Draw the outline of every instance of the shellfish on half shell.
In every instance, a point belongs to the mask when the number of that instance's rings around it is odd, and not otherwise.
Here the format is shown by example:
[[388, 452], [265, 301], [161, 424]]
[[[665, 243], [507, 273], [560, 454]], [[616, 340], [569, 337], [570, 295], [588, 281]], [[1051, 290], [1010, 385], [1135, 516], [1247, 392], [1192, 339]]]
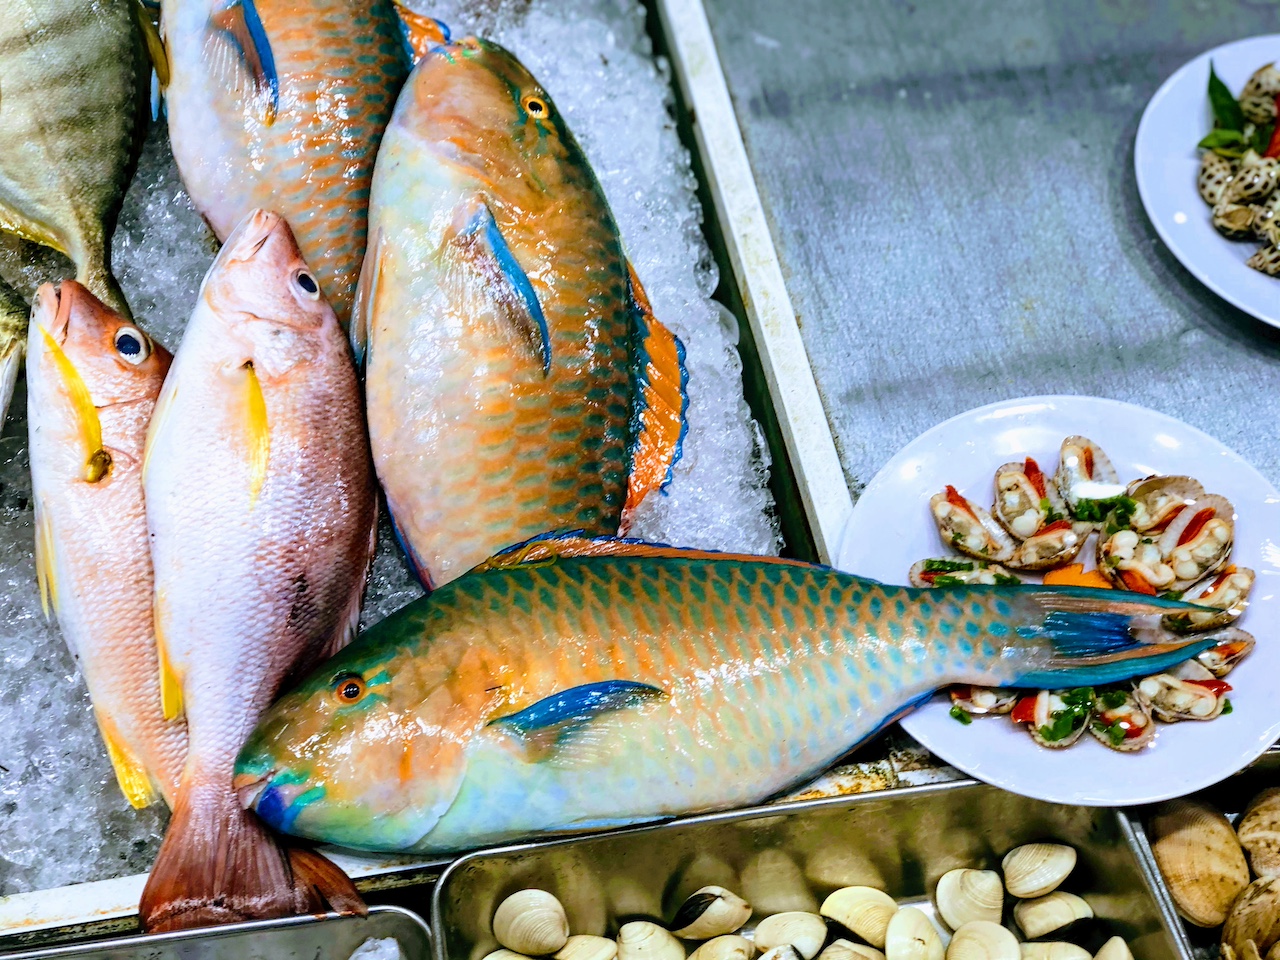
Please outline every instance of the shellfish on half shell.
[[930, 508], [943, 541], [961, 553], [977, 559], [1005, 563], [1014, 556], [1016, 544], [1006, 531], [981, 507], [965, 498], [953, 486], [948, 485], [943, 492], [934, 495], [930, 501]]
[[968, 685], [956, 685], [951, 688], [949, 692], [953, 707], [971, 715], [1000, 715], [1009, 713], [1017, 702], [1018, 694], [1017, 690], [1002, 688], [991, 688]]
[[1023, 582], [1008, 569], [997, 563], [969, 558], [951, 557], [929, 558], [919, 561], [910, 568], [909, 581], [913, 586], [924, 588], [969, 585], [994, 585], [1009, 586], [1018, 585]]
[[1212, 720], [1221, 714], [1225, 705], [1225, 694], [1232, 689], [1223, 680], [1183, 680], [1170, 674], [1160, 674], [1144, 678], [1137, 685], [1135, 694], [1139, 701], [1148, 706], [1157, 718], [1170, 723], [1185, 720]]
[[1192, 477], [1178, 475], [1160, 475], [1143, 478], [1128, 485], [1127, 494], [1133, 502], [1132, 511], [1123, 525], [1138, 531], [1162, 530], [1182, 508], [1192, 503], [1205, 493], [1203, 485]]
[[1159, 545], [1162, 556], [1175, 575], [1172, 590], [1185, 590], [1203, 578], [1218, 571], [1227, 564], [1234, 538], [1234, 508], [1226, 498], [1209, 493], [1183, 508], [1169, 523], [1161, 535]]
[[1104, 518], [1097, 506], [1097, 501], [1109, 501], [1125, 493], [1125, 487], [1119, 481], [1119, 476], [1108, 457], [1096, 443], [1082, 435], [1065, 438], [1060, 449], [1060, 461], [1054, 481], [1073, 518], [1088, 522], [1099, 522]]
[[1215, 609], [1217, 613], [1196, 611], [1184, 614], [1167, 615], [1162, 619], [1167, 628], [1180, 632], [1194, 632], [1215, 629], [1229, 625], [1243, 614], [1248, 604], [1248, 598], [1255, 581], [1255, 573], [1252, 569], [1228, 567], [1225, 571], [1188, 589], [1180, 599], [1187, 602]]
[[1221, 678], [1226, 676], [1236, 664], [1251, 652], [1256, 643], [1252, 635], [1238, 628], [1229, 628], [1221, 632], [1222, 639], [1217, 643], [1197, 656], [1196, 660], [1203, 665], [1216, 677]]
[[991, 513], [1011, 535], [1020, 540], [1025, 540], [1033, 536], [1045, 526], [1067, 516], [1066, 506], [1052, 480], [1046, 478], [1033, 458], [1027, 456], [1023, 462], [1009, 462], [997, 468], [995, 476], [995, 500]]
[[1206, 803], [1190, 800], [1174, 800], [1159, 804], [1148, 824], [1152, 852], [1179, 914], [1190, 923], [1202, 927], [1216, 927], [1223, 923], [1233, 902], [1249, 883], [1249, 873], [1243, 851], [1231, 825], [1221, 813]]
[[[1090, 687], [1066, 690], [1052, 691], [1043, 690], [1023, 696], [1014, 707], [1011, 718], [1016, 723], [1025, 722], [1032, 739], [1042, 746], [1054, 749], [1062, 749], [1075, 745], [1087, 728], [1093, 705], [1093, 692]], [[1019, 896], [1035, 896], [1028, 893]]]
[[[1098, 695], [1093, 708], [1093, 717], [1089, 725], [1090, 733], [1107, 747], [1123, 752], [1139, 750], [1154, 738], [1156, 730], [1149, 708], [1130, 691], [1117, 689], [1102, 692]], [[1033, 940], [1038, 937], [1028, 934]]]

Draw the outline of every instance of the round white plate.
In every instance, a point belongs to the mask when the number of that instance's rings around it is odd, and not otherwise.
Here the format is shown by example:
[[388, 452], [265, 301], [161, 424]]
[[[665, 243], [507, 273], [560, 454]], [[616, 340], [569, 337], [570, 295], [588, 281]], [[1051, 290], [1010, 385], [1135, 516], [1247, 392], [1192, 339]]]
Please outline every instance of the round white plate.
[[888, 583], [905, 584], [911, 564], [926, 557], [948, 555], [930, 514], [928, 499], [949, 483], [984, 507], [992, 503], [994, 470], [1001, 464], [1031, 454], [1049, 476], [1057, 469], [1060, 444], [1067, 435], [1082, 434], [1102, 445], [1124, 482], [1152, 474], [1189, 474], [1232, 502], [1238, 515], [1233, 562], [1258, 572], [1250, 605], [1239, 625], [1257, 638], [1257, 648], [1230, 674], [1232, 713], [1208, 722], [1162, 723], [1150, 747], [1127, 755], [1108, 749], [1087, 734], [1069, 750], [1051, 750], [1038, 746], [1023, 728], [1004, 717], [977, 718], [968, 727], [951, 718], [945, 691], [902, 721], [902, 726], [935, 755], [972, 776], [1016, 793], [1053, 802], [1116, 806], [1153, 802], [1186, 794], [1222, 780], [1251, 762], [1280, 736], [1275, 680], [1280, 670], [1280, 494], [1254, 468], [1215, 439], [1166, 415], [1114, 400], [1069, 396], [1019, 398], [969, 411], [932, 428], [897, 453], [867, 487], [854, 509], [838, 552], [838, 568]]
[[1210, 63], [1231, 92], [1237, 96], [1252, 72], [1267, 63], [1280, 60], [1280, 33], [1232, 42], [1210, 50], [1184, 65], [1161, 86], [1145, 108], [1136, 136], [1134, 160], [1137, 184], [1145, 210], [1164, 243], [1193, 275], [1221, 297], [1264, 322], [1280, 327], [1280, 278], [1272, 278], [1247, 266], [1245, 262], [1258, 248], [1261, 242], [1227, 240], [1212, 227], [1209, 206], [1200, 198], [1196, 185], [1201, 152], [1195, 145], [1213, 126], [1207, 91]]

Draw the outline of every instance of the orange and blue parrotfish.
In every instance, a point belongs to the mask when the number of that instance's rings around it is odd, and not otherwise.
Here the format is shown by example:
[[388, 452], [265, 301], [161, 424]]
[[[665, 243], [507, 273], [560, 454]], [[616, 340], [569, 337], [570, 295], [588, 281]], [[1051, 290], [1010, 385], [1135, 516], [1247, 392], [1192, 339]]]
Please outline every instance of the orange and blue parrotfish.
[[548, 93], [509, 51], [474, 37], [453, 42], [435, 20], [407, 18], [409, 36], [421, 57], [402, 93], [380, 149], [370, 204], [370, 239], [353, 318], [352, 335], [365, 369], [367, 413], [376, 468], [399, 536], [422, 582], [432, 588], [448, 582], [502, 548], [547, 531], [584, 530], [593, 535], [617, 535], [640, 500], [669, 483], [686, 429], [687, 383], [682, 342], [656, 319], [624, 251], [620, 231], [591, 166]]
[[410, 64], [391, 0], [162, 0], [162, 28], [168, 53], [169, 81], [165, 92], [172, 150], [188, 193], [221, 241], [255, 208], [269, 208], [285, 217], [340, 322], [347, 323], [365, 248], [369, 188], [380, 139]]
[[804, 782], [940, 688], [959, 682], [1004, 687], [1064, 688], [1115, 682], [1164, 670], [1215, 643], [1214, 637], [1175, 636], [1162, 629], [1159, 616], [1185, 604], [1141, 595], [1072, 587], [969, 587], [922, 589], [886, 585], [801, 562], [676, 549], [638, 543], [554, 537], [515, 547], [383, 621], [274, 704], [237, 759], [236, 786], [242, 800], [279, 831], [367, 850], [449, 853], [541, 834], [611, 827], [755, 803]]

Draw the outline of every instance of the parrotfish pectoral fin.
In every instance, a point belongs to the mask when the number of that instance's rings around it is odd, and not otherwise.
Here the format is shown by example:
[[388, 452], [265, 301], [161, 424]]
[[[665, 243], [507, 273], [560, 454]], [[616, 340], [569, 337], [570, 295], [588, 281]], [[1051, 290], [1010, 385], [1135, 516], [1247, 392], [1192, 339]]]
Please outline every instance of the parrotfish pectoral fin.
[[650, 492], [667, 488], [682, 454], [682, 445], [687, 432], [688, 382], [684, 344], [654, 317], [650, 303], [633, 267], [628, 261], [629, 288], [636, 341], [633, 396], [631, 464], [627, 498], [623, 511], [623, 528], [636, 507]]
[[416, 64], [435, 47], [445, 45], [451, 42], [451, 32], [447, 25], [440, 20], [417, 13], [395, 0], [395, 7], [398, 15], [401, 37], [405, 52], [412, 63]]
[[550, 372], [552, 357], [549, 329], [542, 307], [534, 287], [504, 238], [487, 204], [480, 202], [468, 218], [455, 239], [462, 251], [463, 256], [481, 276], [488, 287], [489, 298], [497, 314], [511, 324], [528, 344], [541, 364], [544, 377]]
[[257, 92], [266, 97], [265, 124], [274, 124], [279, 108], [279, 79], [272, 49], [254, 0], [223, 0], [210, 16], [212, 25], [226, 34], [238, 52], [253, 81]]
[[520, 736], [532, 761], [542, 760], [583, 734], [592, 723], [607, 714], [666, 698], [667, 692], [648, 684], [622, 680], [611, 680], [577, 686], [549, 696], [513, 714], [490, 721], [490, 725], [498, 725]]

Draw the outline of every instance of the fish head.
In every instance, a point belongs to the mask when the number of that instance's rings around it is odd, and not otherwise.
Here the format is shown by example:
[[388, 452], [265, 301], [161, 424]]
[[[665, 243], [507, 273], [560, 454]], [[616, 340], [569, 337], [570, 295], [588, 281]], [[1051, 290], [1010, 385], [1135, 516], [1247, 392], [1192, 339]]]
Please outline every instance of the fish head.
[[93, 483], [105, 477], [113, 458], [104, 451], [107, 446], [136, 458], [141, 454], [141, 432], [130, 428], [146, 421], [172, 361], [170, 353], [132, 322], [109, 308], [79, 283], [68, 279], [57, 285], [43, 284], [34, 297], [28, 336], [29, 414], [32, 430], [46, 431], [52, 437], [66, 442], [41, 446], [66, 452], [69, 457], [85, 456], [86, 479]]
[[222, 329], [223, 343], [269, 374], [284, 372], [300, 360], [313, 359], [323, 342], [339, 330], [336, 316], [323, 295], [316, 275], [304, 261], [291, 227], [280, 215], [259, 208], [249, 213], [228, 237], [202, 285], [201, 298]]
[[462, 168], [483, 183], [500, 184], [504, 195], [513, 190], [551, 190], [564, 174], [554, 169], [568, 158], [579, 159], [584, 170], [590, 170], [549, 94], [515, 56], [496, 43], [471, 37], [432, 48], [411, 75], [408, 116], [422, 142], [448, 165]]

